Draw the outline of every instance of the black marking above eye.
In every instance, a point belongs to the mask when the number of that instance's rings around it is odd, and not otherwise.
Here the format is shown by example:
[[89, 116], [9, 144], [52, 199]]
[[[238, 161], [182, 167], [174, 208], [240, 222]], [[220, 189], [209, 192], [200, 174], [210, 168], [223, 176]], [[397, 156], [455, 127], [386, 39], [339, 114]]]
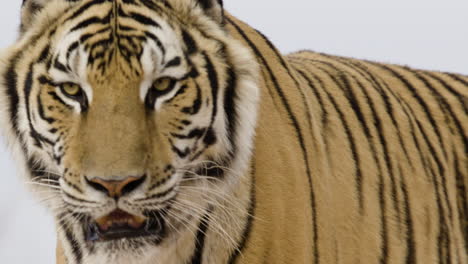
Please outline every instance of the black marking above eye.
[[177, 82], [177, 80], [169, 77], [164, 77], [157, 79], [153, 84], [146, 95], [145, 104], [148, 109], [154, 109], [154, 106], [157, 99], [158, 98], [167, 94], [172, 91], [175, 87]]
[[180, 56], [179, 58], [178, 56], [174, 58], [168, 62], [165, 66], [167, 68], [173, 67], [177, 67], [177, 66], [181, 65], [182, 62]]

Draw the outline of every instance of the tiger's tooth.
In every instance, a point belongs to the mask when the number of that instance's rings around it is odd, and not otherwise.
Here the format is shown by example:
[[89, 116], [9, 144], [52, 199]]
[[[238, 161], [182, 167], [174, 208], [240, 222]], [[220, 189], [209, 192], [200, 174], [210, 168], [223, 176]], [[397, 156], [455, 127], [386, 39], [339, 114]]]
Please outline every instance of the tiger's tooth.
[[101, 231], [105, 232], [109, 230], [114, 227], [127, 227], [135, 229], [141, 228], [146, 222], [146, 218], [141, 217], [139, 216], [131, 215], [127, 213], [123, 213], [120, 211], [115, 211], [110, 214], [95, 220]]
[[136, 229], [141, 228], [145, 221], [145, 219], [137, 216], [133, 216], [135, 217], [130, 218], [128, 224], [131, 227]]

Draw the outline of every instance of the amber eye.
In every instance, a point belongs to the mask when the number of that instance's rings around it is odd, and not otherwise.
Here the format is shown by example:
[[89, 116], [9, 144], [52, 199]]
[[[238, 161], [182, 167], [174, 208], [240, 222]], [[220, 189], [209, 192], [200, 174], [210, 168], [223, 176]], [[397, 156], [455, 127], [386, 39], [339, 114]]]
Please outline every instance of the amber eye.
[[64, 83], [60, 85], [62, 92], [69, 96], [74, 97], [79, 96], [79, 95], [81, 92], [81, 88], [79, 85], [72, 83]]
[[158, 91], [162, 92], [166, 91], [170, 89], [174, 86], [175, 82], [175, 80], [171, 78], [165, 77], [159, 79], [154, 82], [153, 87]]
[[164, 96], [165, 95], [172, 91], [175, 86], [176, 86], [177, 80], [169, 77], [162, 77], [164, 78], [157, 79], [149, 90], [145, 101], [146, 106], [150, 109], [154, 109], [154, 105], [158, 97]]
[[81, 104], [81, 112], [83, 112], [87, 111], [88, 107], [88, 100], [86, 96], [86, 94], [78, 84], [72, 83], [63, 83], [58, 86], [62, 93], [67, 97]]

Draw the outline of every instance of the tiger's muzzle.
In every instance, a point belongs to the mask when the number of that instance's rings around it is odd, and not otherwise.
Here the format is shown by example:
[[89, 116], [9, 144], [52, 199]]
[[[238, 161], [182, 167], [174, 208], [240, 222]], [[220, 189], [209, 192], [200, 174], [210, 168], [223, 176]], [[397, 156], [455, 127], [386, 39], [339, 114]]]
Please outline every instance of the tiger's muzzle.
[[[151, 237], [157, 240], [162, 239], [165, 231], [163, 217], [162, 213], [158, 211], [149, 213], [144, 211], [144, 216], [140, 216], [134, 215], [118, 207], [116, 207], [113, 211], [108, 214], [97, 219], [88, 218], [83, 224], [85, 229], [86, 239], [89, 242], [102, 242], [122, 239], [126, 239], [146, 237]], [[98, 177], [91, 178], [85, 177], [86, 183], [95, 190], [105, 194], [109, 197], [117, 201], [122, 197], [135, 191], [145, 182], [148, 176], [144, 175], [139, 177], [132, 176], [116, 180], [103, 179]]]

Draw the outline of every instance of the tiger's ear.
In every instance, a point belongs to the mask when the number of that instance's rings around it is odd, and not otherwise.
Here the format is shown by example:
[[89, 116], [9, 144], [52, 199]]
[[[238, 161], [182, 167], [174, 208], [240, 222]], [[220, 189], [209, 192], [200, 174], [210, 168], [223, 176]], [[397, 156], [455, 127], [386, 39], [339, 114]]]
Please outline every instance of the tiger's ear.
[[206, 14], [214, 20], [223, 25], [224, 21], [223, 0], [195, 0], [200, 7], [204, 10]]
[[23, 0], [21, 10], [21, 24], [20, 29], [21, 33], [25, 31], [28, 27], [30, 27], [35, 14], [42, 10], [45, 5], [52, 0]]

